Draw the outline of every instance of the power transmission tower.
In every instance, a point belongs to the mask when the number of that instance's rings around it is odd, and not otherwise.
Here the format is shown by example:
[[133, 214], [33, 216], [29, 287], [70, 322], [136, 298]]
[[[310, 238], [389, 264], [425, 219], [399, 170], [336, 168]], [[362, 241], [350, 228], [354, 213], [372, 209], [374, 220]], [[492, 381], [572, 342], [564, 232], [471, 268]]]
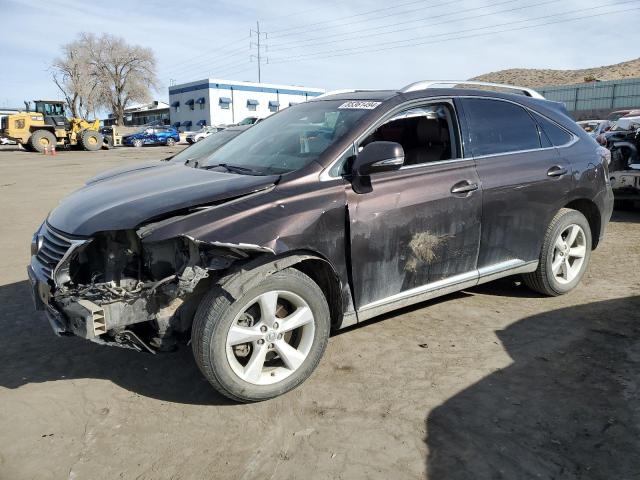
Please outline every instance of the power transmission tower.
[[[257, 60], [258, 78], [258, 83], [261, 83], [261, 64], [264, 63], [268, 64], [268, 57], [263, 55], [263, 48], [265, 54], [268, 50], [266, 42], [268, 35], [266, 32], [261, 32], [260, 29], [259, 20], [256, 23], [256, 29], [250, 29], [250, 50], [256, 49], [256, 55], [250, 54], [250, 61]], [[255, 34], [256, 41], [253, 40]]]

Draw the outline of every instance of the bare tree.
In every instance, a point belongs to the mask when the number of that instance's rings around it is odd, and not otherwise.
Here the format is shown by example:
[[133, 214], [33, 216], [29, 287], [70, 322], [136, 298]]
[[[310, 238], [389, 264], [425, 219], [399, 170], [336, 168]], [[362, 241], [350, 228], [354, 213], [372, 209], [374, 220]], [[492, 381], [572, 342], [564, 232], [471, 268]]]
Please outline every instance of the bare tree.
[[112, 111], [118, 125], [123, 125], [125, 108], [132, 102], [142, 102], [149, 101], [151, 97], [151, 91], [158, 88], [155, 55], [150, 48], [127, 44], [124, 39], [107, 34], [97, 37], [92, 34], [81, 34], [81, 39], [87, 46], [90, 57], [91, 71], [99, 85], [100, 103]]
[[100, 107], [106, 107], [113, 113], [118, 125], [124, 125], [124, 112], [129, 103], [149, 101], [151, 97], [151, 91], [158, 88], [155, 57], [152, 49], [127, 44], [124, 39], [106, 33], [98, 37], [90, 33], [81, 33], [76, 41], [62, 46], [63, 56], [52, 63], [53, 80], [64, 94], [74, 116], [87, 115]]
[[95, 115], [95, 111], [98, 106], [98, 85], [95, 76], [91, 74], [88, 51], [79, 39], [62, 46], [62, 55], [54, 60], [51, 67], [51, 73], [54, 82], [63, 94], [73, 117], [88, 118]]

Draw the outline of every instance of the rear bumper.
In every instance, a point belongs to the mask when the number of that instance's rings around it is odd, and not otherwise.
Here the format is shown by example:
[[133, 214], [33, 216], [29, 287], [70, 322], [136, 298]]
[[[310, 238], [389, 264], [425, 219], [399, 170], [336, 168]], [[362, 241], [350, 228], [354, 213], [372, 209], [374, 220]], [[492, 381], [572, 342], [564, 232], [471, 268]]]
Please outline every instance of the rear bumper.
[[613, 212], [614, 206], [614, 194], [612, 190], [608, 185], [601, 197], [598, 205], [601, 213], [601, 219], [600, 226], [599, 239], [598, 244], [603, 240], [606, 232], [606, 228], [611, 218]]

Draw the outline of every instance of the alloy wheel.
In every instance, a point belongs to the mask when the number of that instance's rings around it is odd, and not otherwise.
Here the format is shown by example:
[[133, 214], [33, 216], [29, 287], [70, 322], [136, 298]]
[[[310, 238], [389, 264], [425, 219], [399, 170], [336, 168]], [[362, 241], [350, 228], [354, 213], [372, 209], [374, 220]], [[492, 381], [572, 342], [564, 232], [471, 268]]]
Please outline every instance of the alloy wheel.
[[586, 255], [586, 236], [584, 230], [579, 225], [573, 224], [568, 226], [563, 230], [559, 234], [554, 245], [551, 269], [556, 280], [561, 284], [567, 284], [571, 282], [580, 274]]
[[246, 303], [232, 323], [227, 334], [226, 345], [227, 360], [235, 374], [244, 381], [257, 385], [268, 385], [281, 381], [298, 370], [309, 354], [313, 343], [315, 331], [315, 321], [311, 309], [305, 300], [294, 292], [278, 290], [266, 292]]

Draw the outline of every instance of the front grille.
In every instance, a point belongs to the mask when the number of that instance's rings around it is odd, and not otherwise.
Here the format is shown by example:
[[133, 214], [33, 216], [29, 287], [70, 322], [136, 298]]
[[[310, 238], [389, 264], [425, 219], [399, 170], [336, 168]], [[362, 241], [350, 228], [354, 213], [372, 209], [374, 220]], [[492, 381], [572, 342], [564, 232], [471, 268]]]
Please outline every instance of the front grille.
[[73, 243], [73, 239], [54, 229], [45, 222], [41, 232], [42, 238], [42, 244], [38, 251], [36, 257], [42, 265], [44, 273], [51, 277], [53, 271]]

